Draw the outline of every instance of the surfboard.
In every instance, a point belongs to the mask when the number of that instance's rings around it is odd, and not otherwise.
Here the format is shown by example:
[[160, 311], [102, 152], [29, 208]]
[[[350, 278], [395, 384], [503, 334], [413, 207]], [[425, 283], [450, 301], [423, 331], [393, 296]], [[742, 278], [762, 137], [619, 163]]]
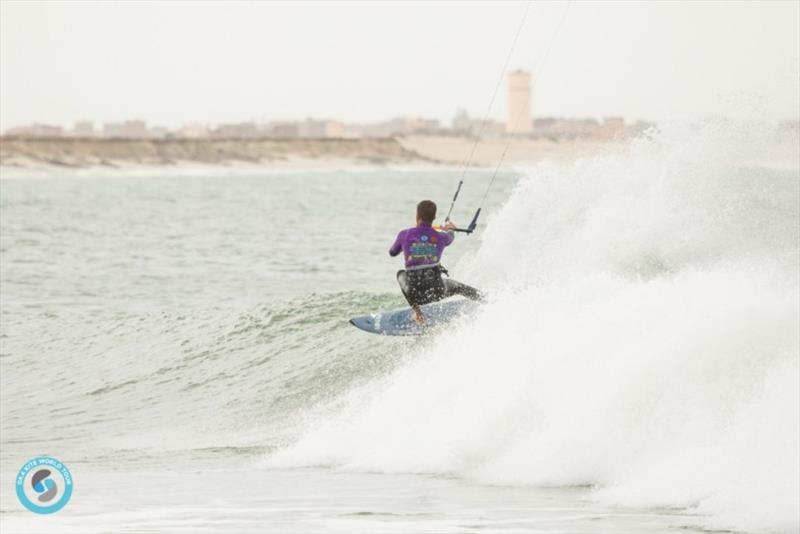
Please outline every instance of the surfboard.
[[411, 317], [411, 309], [407, 308], [375, 313], [350, 319], [351, 324], [360, 329], [370, 333], [394, 336], [410, 336], [423, 334], [435, 327], [442, 325], [459, 316], [470, 313], [477, 307], [478, 303], [467, 299], [458, 299], [427, 304], [420, 307], [427, 321], [425, 326], [421, 327], [415, 323]]

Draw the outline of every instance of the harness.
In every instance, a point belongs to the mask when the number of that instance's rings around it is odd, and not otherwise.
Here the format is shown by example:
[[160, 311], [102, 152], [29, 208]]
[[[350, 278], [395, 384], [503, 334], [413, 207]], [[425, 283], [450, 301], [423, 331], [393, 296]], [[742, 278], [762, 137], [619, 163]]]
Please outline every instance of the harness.
[[449, 273], [447, 269], [438, 263], [434, 264], [427, 264], [408, 267], [405, 268], [406, 271], [420, 271], [428, 269], [437, 269], [440, 273], [445, 275], [449, 277]]

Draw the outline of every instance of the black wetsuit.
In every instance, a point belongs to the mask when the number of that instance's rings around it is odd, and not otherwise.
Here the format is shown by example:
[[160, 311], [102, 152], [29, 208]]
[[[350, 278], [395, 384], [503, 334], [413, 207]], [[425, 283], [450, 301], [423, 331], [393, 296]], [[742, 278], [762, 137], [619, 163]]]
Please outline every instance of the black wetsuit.
[[410, 270], [401, 270], [397, 272], [397, 279], [403, 293], [410, 305], [415, 306], [435, 302], [454, 295], [460, 295], [473, 300], [482, 300], [483, 296], [479, 290], [454, 280], [442, 276], [444, 269], [437, 265], [435, 266]]

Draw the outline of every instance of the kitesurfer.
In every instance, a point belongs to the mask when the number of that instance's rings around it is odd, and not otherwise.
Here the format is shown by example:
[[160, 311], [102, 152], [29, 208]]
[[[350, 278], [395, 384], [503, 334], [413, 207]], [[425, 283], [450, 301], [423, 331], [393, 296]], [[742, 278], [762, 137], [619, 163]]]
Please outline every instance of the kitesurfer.
[[456, 225], [448, 221], [439, 231], [432, 226], [436, 216], [437, 206], [433, 201], [423, 200], [417, 205], [416, 218], [416, 226], [401, 231], [389, 251], [390, 256], [396, 256], [403, 251], [406, 268], [397, 272], [397, 279], [403, 293], [411, 307], [413, 320], [421, 326], [425, 324], [425, 319], [420, 309], [421, 305], [441, 300], [452, 295], [461, 295], [473, 300], [483, 299], [481, 292], [476, 289], [451, 279], [443, 279], [442, 274], [449, 274], [440, 264], [441, 257], [445, 248], [454, 241]]

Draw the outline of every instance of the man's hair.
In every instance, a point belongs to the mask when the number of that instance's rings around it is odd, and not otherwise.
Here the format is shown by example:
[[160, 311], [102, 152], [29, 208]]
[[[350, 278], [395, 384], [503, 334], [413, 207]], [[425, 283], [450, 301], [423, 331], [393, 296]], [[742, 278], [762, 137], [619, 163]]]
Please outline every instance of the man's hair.
[[428, 200], [422, 200], [417, 206], [417, 219], [422, 221], [428, 224], [432, 224], [436, 216], [437, 208], [436, 204], [432, 201]]

